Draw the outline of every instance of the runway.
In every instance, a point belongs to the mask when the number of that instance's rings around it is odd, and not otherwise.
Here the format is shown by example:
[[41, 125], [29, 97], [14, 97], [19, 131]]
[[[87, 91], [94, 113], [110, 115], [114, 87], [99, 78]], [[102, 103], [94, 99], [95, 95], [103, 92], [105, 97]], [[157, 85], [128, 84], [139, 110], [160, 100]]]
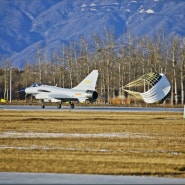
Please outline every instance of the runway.
[[174, 108], [156, 107], [125, 107], [107, 106], [76, 106], [75, 109], [70, 109], [70, 107], [68, 106], [62, 106], [62, 108], [58, 110], [56, 106], [46, 106], [45, 109], [43, 109], [39, 106], [20, 105], [0, 105], [0, 109], [3, 110], [25, 110], [29, 111], [33, 110], [42, 111], [62, 111], [66, 110], [73, 111], [86, 111], [111, 112], [182, 112], [183, 114], [184, 109], [182, 108]]
[[185, 179], [181, 178], [164, 178], [156, 177], [136, 176], [127, 176], [107, 175], [94, 175], [74, 174], [66, 174], [46, 173], [19, 173], [15, 172], [11, 173], [5, 172], [0, 172], [0, 184], [185, 184]]

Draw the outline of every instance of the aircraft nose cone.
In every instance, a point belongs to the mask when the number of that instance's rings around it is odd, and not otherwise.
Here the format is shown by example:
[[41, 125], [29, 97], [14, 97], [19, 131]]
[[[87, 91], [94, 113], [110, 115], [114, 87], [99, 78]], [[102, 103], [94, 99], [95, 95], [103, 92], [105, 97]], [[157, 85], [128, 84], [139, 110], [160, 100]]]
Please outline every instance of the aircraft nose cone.
[[25, 93], [25, 88], [23, 88], [18, 91], [18, 92], [23, 93]]

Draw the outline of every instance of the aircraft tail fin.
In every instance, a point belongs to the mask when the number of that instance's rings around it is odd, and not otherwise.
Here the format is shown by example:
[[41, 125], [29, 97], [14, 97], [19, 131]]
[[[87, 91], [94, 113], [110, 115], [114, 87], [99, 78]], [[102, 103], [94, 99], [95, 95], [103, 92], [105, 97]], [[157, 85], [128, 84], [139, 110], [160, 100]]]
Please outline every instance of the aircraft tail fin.
[[87, 76], [85, 76], [87, 77], [78, 84], [78, 85], [71, 89], [80, 90], [95, 90], [96, 84], [98, 77], [98, 70], [94, 70]]

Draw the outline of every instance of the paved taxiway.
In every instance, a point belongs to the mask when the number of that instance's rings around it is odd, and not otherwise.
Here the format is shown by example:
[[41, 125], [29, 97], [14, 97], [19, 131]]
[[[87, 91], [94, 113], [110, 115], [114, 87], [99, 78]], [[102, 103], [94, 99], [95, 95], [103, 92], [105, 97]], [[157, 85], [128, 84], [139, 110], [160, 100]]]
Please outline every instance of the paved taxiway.
[[[116, 112], [182, 112], [183, 114], [184, 109], [182, 108], [174, 108], [156, 107], [124, 107], [106, 106], [76, 106], [74, 110], [77, 111], [95, 111]], [[17, 105], [0, 105], [0, 109], [5, 110], [42, 110], [51, 110], [58, 111], [69, 110], [74, 111], [68, 106], [62, 106], [62, 108], [58, 110], [56, 106], [47, 106], [45, 107], [47, 108], [43, 109], [39, 106], [31, 106], [27, 105], [23, 106]]]
[[107, 175], [97, 175], [71, 174], [41, 173], [19, 173], [15, 172], [11, 173], [5, 172], [0, 172], [0, 184], [185, 184], [185, 178], [164, 178], [156, 177], [136, 176], [127, 176]]

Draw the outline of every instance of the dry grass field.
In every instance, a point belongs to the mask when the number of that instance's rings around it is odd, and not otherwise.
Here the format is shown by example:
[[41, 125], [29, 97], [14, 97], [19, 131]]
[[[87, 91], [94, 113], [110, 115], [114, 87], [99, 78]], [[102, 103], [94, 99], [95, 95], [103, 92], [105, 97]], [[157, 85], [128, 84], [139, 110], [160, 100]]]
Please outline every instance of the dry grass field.
[[155, 113], [97, 112], [80, 112], [67, 110], [55, 111], [14, 111], [0, 110], [0, 172], [42, 172], [88, 174], [105, 174], [128, 175], [147, 175], [169, 177], [185, 177], [185, 122], [182, 113], [169, 113], [165, 112]]

